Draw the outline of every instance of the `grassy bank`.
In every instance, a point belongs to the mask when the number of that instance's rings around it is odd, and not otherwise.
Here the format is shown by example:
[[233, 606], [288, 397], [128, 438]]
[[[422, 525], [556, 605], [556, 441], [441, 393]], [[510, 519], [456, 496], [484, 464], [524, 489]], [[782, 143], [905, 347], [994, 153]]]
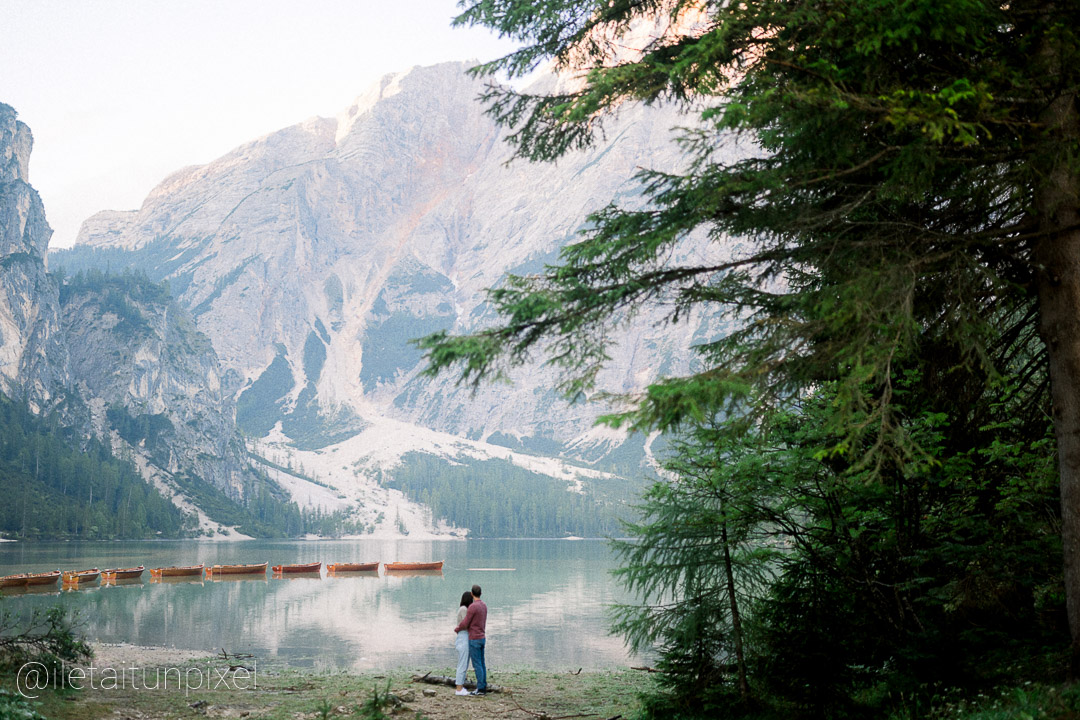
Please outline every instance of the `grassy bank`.
[[[171, 651], [128, 647], [134, 654], [101, 651], [95, 662], [98, 674], [92, 688], [35, 691], [40, 696], [30, 701], [0, 694], [0, 718], [63, 720], [160, 720], [184, 718], [265, 718], [269, 720], [324, 720], [330, 718], [405, 718], [412, 720], [554, 720], [558, 718], [635, 719], [638, 715], [640, 694], [650, 692], [655, 676], [632, 670], [583, 671], [579, 673], [526, 670], [492, 673], [490, 680], [506, 690], [483, 697], [456, 697], [451, 687], [413, 682], [412, 670], [358, 672], [301, 670], [254, 661], [254, 673], [232, 672], [221, 657], [200, 658]], [[926, 702], [898, 708], [888, 720], [923, 718], [958, 720], [1080, 720], [1080, 686], [1030, 682], [967, 696], [958, 690]], [[104, 667], [130, 671], [134, 666], [141, 679], [169, 667], [170, 688], [148, 689], [105, 679]], [[373, 695], [384, 699], [389, 692], [399, 700], [382, 705], [382, 715], [369, 711]], [[16, 692], [15, 678], [0, 678], [0, 691]], [[431, 668], [434, 675], [451, 675], [451, 668]], [[176, 680], [184, 675], [189, 679], [187, 691]], [[762, 716], [775, 720], [775, 713]]]
[[[219, 673], [228, 670], [219, 658], [187, 661], [177, 666], [183, 671], [208, 673], [218, 688], [179, 690], [174, 683], [170, 690], [103, 686], [111, 683], [98, 683], [92, 688], [43, 691], [27, 705], [49, 720], [87, 720], [127, 718], [146, 720], [207, 717], [220, 718], [265, 718], [269, 720], [313, 720], [336, 717], [381, 717], [365, 715], [360, 707], [369, 703], [374, 690], [383, 695], [387, 690], [405, 702], [386, 706], [383, 712], [396, 717], [441, 720], [532, 720], [561, 717], [632, 718], [636, 712], [638, 691], [647, 689], [651, 681], [646, 674], [633, 671], [544, 672], [540, 671], [494, 672], [489, 680], [506, 690], [483, 697], [456, 697], [452, 687], [413, 683], [411, 671], [371, 672], [320, 672], [256, 665], [256, 675], [223, 689]], [[5, 689], [15, 691], [14, 680], [6, 677], [2, 684]], [[433, 669], [433, 674], [453, 674], [449, 668]]]

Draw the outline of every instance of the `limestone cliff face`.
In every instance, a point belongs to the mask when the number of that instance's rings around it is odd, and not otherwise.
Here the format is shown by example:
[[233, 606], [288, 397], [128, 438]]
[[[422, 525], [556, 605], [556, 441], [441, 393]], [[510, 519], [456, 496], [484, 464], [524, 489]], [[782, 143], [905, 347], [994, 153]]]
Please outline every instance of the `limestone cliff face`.
[[121, 437], [135, 452], [167, 472], [195, 475], [236, 497], [258, 479], [248, 466], [245, 449], [234, 422], [233, 387], [228, 386], [209, 340], [197, 330], [188, 312], [172, 302], [159, 286], [131, 277], [70, 280], [61, 286], [47, 273], [46, 254], [51, 232], [41, 200], [27, 180], [32, 136], [10, 106], [0, 104], [0, 392], [17, 400], [27, 400], [34, 411], [50, 410], [66, 398], [61, 417], [81, 435], [92, 433], [104, 438]]
[[63, 328], [70, 350], [71, 380], [82, 396], [89, 399], [97, 428], [115, 430], [126, 442], [144, 451], [155, 465], [181, 478], [195, 475], [238, 498], [251, 481], [243, 443], [233, 423], [234, 410], [230, 392], [209, 339], [197, 330], [188, 312], [180, 307], [157, 285], [130, 276], [71, 280], [61, 290]]
[[46, 272], [47, 245], [52, 232], [46, 220], [43, 205], [36, 191], [29, 185], [28, 164], [33, 141], [29, 128], [17, 119], [15, 111], [9, 106], [0, 103], [0, 391], [12, 397], [25, 397], [36, 410], [53, 403], [66, 380], [67, 366], [66, 351], [60, 335], [57, 288]]
[[[284, 433], [313, 447], [337, 441], [382, 418], [479, 439], [556, 451], [577, 448], [583, 458], [601, 437], [589, 429], [600, 407], [568, 406], [555, 395], [553, 371], [532, 368], [515, 376], [513, 385], [486, 386], [475, 396], [444, 378], [434, 381], [418, 376], [421, 358], [407, 340], [441, 329], [469, 331], [493, 320], [483, 290], [499, 284], [506, 273], [528, 274], [556, 261], [559, 249], [574, 240], [588, 213], [614, 200], [631, 205], [641, 200], [633, 174], [638, 167], [676, 170], [681, 157], [669, 130], [688, 121], [673, 109], [629, 107], [594, 147], [551, 164], [507, 163], [511, 152], [476, 98], [483, 87], [454, 62], [386, 77], [336, 119], [318, 119], [260, 138], [205, 166], [180, 170], [155, 189], [137, 212], [99, 214], [85, 223], [75, 252], [124, 250], [126, 260], [110, 254], [114, 269], [121, 262], [168, 281], [212, 342], [224, 366], [237, 371], [246, 383], [239, 396], [240, 419], [253, 434], [267, 434], [279, 420]], [[619, 344], [600, 382], [607, 391], [635, 391], [659, 374], [687, 371], [690, 343], [717, 332], [718, 324], [698, 317], [675, 328], [659, 327], [662, 315], [645, 313], [612, 337]], [[684, 251], [700, 254], [717, 251], [696, 243]]]

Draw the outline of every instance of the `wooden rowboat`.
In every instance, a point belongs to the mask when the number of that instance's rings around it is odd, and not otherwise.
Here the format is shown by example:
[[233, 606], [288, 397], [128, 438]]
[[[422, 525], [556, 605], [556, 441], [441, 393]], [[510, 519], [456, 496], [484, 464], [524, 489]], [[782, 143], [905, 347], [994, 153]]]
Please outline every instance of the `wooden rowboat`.
[[400, 571], [440, 571], [443, 565], [443, 561], [435, 562], [393, 562], [384, 564], [384, 569], [389, 572]]
[[87, 584], [96, 581], [100, 578], [101, 572], [98, 568], [93, 568], [88, 570], [64, 572], [62, 577], [65, 584]]
[[106, 569], [102, 574], [102, 578], [106, 580], [118, 580], [135, 579], [140, 578], [144, 571], [144, 566], [139, 566], [135, 568], [123, 569]]
[[25, 587], [27, 584], [27, 576], [24, 572], [23, 574], [18, 574], [0, 577], [0, 588], [21, 587]]
[[293, 564], [273, 566], [272, 569], [274, 573], [319, 573], [322, 566], [321, 562], [304, 564]]
[[205, 572], [208, 577], [215, 575], [236, 575], [265, 574], [268, 565], [268, 561], [260, 564], [220, 565], [215, 565], [210, 567], [206, 567]]
[[42, 586], [55, 584], [62, 574], [60, 570], [55, 571], [26, 575], [26, 585], [31, 586]]
[[327, 565], [327, 570], [332, 573], [347, 572], [365, 572], [378, 571], [379, 562], [370, 562], [368, 563], [333, 563]]
[[179, 577], [202, 576], [205, 566], [202, 564], [191, 566], [176, 566], [150, 569], [151, 577], [161, 578], [166, 577]]

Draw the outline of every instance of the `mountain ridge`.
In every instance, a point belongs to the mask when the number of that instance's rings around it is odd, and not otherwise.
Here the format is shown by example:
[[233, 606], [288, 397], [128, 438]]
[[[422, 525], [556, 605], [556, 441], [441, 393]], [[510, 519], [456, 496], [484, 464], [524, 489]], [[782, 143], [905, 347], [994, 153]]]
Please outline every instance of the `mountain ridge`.
[[[627, 105], [593, 148], [569, 154], [555, 165], [514, 161], [504, 136], [477, 100], [483, 81], [469, 76], [463, 63], [448, 63], [385, 76], [335, 118], [314, 118], [243, 144], [215, 161], [176, 172], [152, 191], [137, 211], [99, 213], [85, 222], [75, 247], [53, 256], [63, 266], [129, 268], [166, 282], [212, 343], [224, 369], [241, 379], [235, 390], [237, 418], [258, 453], [273, 454], [279, 465], [321, 466], [324, 480], [352, 499], [380, 493], [381, 479], [414, 453], [470, 462], [504, 457], [521, 469], [541, 458], [542, 472], [556, 479], [592, 466], [639, 478], [651, 467], [652, 440], [594, 426], [604, 406], [591, 402], [568, 404], [557, 392], [558, 370], [544, 366], [510, 371], [510, 383], [461, 388], [450, 378], [425, 377], [421, 355], [408, 340], [438, 331], [473, 332], [495, 321], [484, 290], [500, 285], [508, 273], [530, 274], [558, 261], [559, 252], [586, 227], [588, 214], [612, 202], [637, 207], [645, 201], [634, 175], [643, 166], [672, 172], [683, 162], [671, 128], [693, 122], [674, 107]], [[727, 330], [724, 318], [693, 315], [672, 326], [662, 308], [626, 320], [614, 333], [612, 359], [598, 376], [598, 389], [632, 396], [659, 375], [690, 371], [693, 345]], [[733, 248], [692, 236], [675, 249], [672, 260], [727, 257]]]
[[[266, 135], [195, 171], [205, 183], [194, 196], [175, 182], [159, 185], [139, 210], [117, 222], [114, 215], [91, 217], [80, 233], [80, 246], [139, 251], [158, 241], [169, 249], [140, 269], [178, 284], [180, 301], [191, 309], [227, 364], [252, 384], [280, 357], [287, 363], [294, 382], [280, 397], [284, 417], [314, 399], [323, 415], [345, 414], [361, 418], [395, 417], [462, 436], [547, 437], [564, 449], [587, 441], [596, 411], [564, 405], [552, 391], [552, 372], [520, 373], [515, 388], [482, 389], [474, 395], [417, 376], [419, 357], [404, 341], [437, 330], [469, 331], [492, 319], [483, 301], [483, 289], [498, 285], [507, 271], [528, 272], [556, 260], [559, 249], [583, 228], [587, 213], [613, 200], [634, 201], [640, 191], [631, 176], [640, 165], [674, 169], [681, 158], [668, 133], [684, 117], [668, 108], [630, 107], [597, 149], [572, 156], [558, 166], [512, 163], [502, 134], [474, 99], [483, 86], [460, 63], [450, 63], [386, 76], [335, 120], [309, 120], [324, 142], [334, 127], [335, 147], [296, 146], [304, 124]], [[648, 326], [662, 321], [659, 316], [642, 322], [624, 338], [627, 348], [604, 384], [621, 392], [639, 391], [663, 363], [687, 366], [686, 348], [704, 320], [688, 322], [679, 353], [656, 351], [667, 340]], [[301, 359], [312, 337], [324, 339], [326, 357], [319, 377], [308, 376]], [[533, 395], [542, 396], [543, 410], [518, 423]], [[231, 328], [238, 315], [251, 331], [238, 343]], [[288, 150], [270, 162], [270, 148]]]

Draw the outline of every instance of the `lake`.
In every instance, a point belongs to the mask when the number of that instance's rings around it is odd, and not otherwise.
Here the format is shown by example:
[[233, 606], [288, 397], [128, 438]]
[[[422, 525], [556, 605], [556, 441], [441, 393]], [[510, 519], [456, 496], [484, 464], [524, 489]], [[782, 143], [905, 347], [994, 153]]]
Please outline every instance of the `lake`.
[[[426, 671], [454, 666], [453, 629], [460, 594], [478, 582], [489, 608], [487, 657], [490, 668], [526, 667], [567, 670], [624, 666], [633, 661], [620, 639], [607, 634], [609, 606], [630, 599], [609, 574], [616, 561], [605, 541], [523, 540], [416, 541], [402, 540], [278, 541], [211, 542], [188, 540], [172, 541], [92, 543], [0, 543], [0, 574], [146, 565], [141, 583], [63, 591], [58, 586], [48, 593], [6, 594], [2, 604], [9, 610], [22, 611], [58, 603], [80, 613], [84, 633], [90, 640], [188, 649], [208, 652], [253, 653], [258, 660], [319, 669], [373, 669], [403, 667]], [[256, 579], [151, 583], [148, 568], [173, 565], [263, 563], [271, 565], [323, 561], [322, 576], [275, 580], [270, 572]], [[326, 577], [325, 563], [375, 561], [445, 561], [441, 575], [372, 574], [347, 577]]]

